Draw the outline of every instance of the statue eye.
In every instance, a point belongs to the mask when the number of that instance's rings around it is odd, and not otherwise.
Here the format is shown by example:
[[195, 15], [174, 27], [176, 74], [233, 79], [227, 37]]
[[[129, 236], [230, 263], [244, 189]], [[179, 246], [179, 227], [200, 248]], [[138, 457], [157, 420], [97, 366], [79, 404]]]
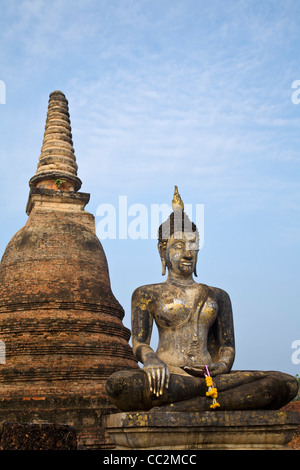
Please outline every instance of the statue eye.
[[195, 243], [190, 243], [188, 247], [187, 248], [191, 251], [198, 251], [198, 245], [195, 241]]
[[184, 249], [184, 245], [185, 246], [183, 242], [178, 242], [174, 244], [174, 247], [177, 249]]

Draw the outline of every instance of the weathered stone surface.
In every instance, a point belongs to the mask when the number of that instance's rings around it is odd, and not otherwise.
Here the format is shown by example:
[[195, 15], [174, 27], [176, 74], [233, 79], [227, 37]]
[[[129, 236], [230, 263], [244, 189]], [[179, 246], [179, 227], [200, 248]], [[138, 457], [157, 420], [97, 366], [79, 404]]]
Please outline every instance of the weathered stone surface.
[[59, 396], [57, 391], [51, 396], [37, 396], [11, 397], [1, 398], [0, 405], [0, 434], [1, 432], [1, 424], [6, 422], [22, 424], [35, 423], [61, 424], [62, 425], [67, 424], [76, 430], [77, 438], [77, 446], [78, 450], [85, 449], [109, 449], [113, 447], [108, 435], [103, 426], [102, 417], [111, 412], [116, 412], [116, 409], [111, 406], [103, 393], [96, 396], [90, 396], [88, 393], [84, 396], [77, 394]]
[[296, 450], [300, 450], [300, 401], [296, 399], [296, 401], [291, 402], [283, 407], [281, 411], [293, 411], [298, 413], [299, 417], [299, 422], [298, 427], [293, 436], [293, 438], [288, 444], [291, 449]]
[[26, 423], [22, 424], [16, 423], [4, 423], [2, 431], [0, 435], [0, 449], [3, 450], [77, 450], [77, 444], [76, 431], [71, 426], [55, 424], [38, 424]]
[[230, 449], [234, 450], [249, 449], [287, 449], [287, 443], [291, 440], [300, 421], [298, 413], [269, 410], [247, 411], [226, 411], [186, 412], [162, 412], [158, 410], [150, 412], [142, 412], [118, 413], [106, 417], [106, 428], [117, 449], [151, 450], [212, 449]]

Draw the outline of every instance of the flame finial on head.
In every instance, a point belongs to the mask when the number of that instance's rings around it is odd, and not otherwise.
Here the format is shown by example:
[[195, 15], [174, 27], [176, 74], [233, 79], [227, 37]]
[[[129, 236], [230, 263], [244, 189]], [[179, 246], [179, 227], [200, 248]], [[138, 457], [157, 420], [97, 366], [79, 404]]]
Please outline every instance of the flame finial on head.
[[179, 210], [183, 212], [184, 210], [184, 205], [182, 200], [178, 191], [178, 187], [175, 185], [174, 195], [173, 198], [172, 203], [172, 207], [173, 211], [177, 211]]

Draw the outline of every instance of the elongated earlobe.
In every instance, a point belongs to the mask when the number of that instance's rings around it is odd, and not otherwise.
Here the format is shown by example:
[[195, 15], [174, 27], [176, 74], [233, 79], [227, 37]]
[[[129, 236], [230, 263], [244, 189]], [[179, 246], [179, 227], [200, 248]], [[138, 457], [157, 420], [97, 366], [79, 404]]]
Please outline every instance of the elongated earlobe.
[[158, 246], [159, 254], [161, 259], [162, 267], [162, 275], [163, 277], [166, 273], [166, 266], [165, 253], [166, 243], [160, 242], [159, 241]]
[[166, 273], [166, 263], [164, 258], [161, 258], [162, 266], [162, 275], [163, 277]]
[[197, 275], [196, 266], [195, 264], [194, 272], [194, 276], [197, 277], [199, 277]]

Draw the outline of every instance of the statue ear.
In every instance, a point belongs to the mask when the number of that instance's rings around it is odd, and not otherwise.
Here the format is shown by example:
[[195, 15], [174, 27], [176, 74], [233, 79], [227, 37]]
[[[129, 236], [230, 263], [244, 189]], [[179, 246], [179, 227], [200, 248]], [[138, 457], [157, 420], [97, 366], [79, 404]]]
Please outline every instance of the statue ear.
[[162, 266], [162, 275], [163, 277], [166, 273], [166, 263], [164, 258], [161, 258]]
[[194, 273], [193, 273], [195, 277], [199, 277], [197, 275], [196, 265], [197, 265], [198, 252], [197, 251], [196, 263], [195, 264]]
[[165, 251], [165, 247], [163, 243], [159, 242], [158, 247], [159, 252], [161, 260], [162, 266], [162, 275], [163, 277], [166, 273], [166, 268]]

